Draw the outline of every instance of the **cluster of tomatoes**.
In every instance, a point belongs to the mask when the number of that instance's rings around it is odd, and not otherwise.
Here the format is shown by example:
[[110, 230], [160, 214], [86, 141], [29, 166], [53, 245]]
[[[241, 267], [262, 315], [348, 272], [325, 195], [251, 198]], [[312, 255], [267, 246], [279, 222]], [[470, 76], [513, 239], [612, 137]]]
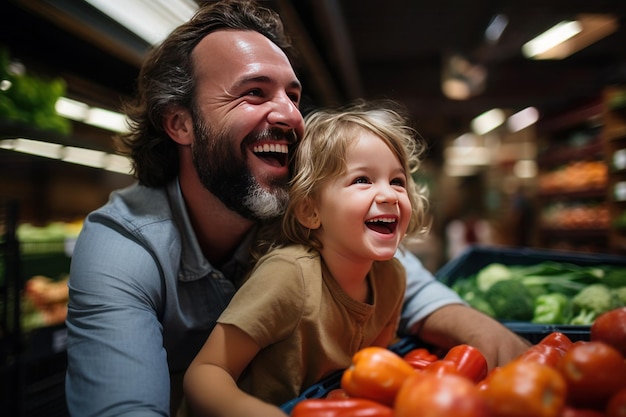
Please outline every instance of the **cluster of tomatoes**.
[[486, 359], [475, 347], [460, 344], [450, 350], [441, 358], [423, 348], [415, 349], [402, 356], [384, 348], [370, 347], [361, 350], [354, 355], [351, 366], [342, 375], [341, 388], [331, 391], [325, 399], [309, 399], [299, 402], [292, 410], [291, 417], [527, 417], [626, 417], [626, 307], [599, 316], [591, 327], [590, 340], [573, 342], [563, 333], [553, 332], [513, 361], [488, 371]]

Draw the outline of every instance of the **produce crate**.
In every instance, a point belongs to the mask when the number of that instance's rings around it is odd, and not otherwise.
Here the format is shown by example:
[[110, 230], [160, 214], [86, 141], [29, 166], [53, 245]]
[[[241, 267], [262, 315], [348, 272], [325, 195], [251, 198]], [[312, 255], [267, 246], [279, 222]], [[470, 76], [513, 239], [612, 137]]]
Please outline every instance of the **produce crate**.
[[[435, 277], [442, 282], [450, 286], [458, 279], [469, 277], [488, 265], [494, 263], [500, 263], [506, 265], [532, 265], [547, 261], [564, 262], [582, 266], [596, 266], [603, 265], [626, 266], [626, 256], [602, 254], [594, 254], [552, 250], [542, 250], [527, 248], [510, 248], [482, 246], [473, 246], [445, 265], [435, 273]], [[502, 321], [503, 324], [516, 333], [526, 338], [532, 343], [536, 343], [551, 332], [556, 331], [564, 333], [574, 341], [581, 340], [589, 340], [590, 332], [590, 326], [574, 325], [555, 325], [535, 324], [527, 322]]]

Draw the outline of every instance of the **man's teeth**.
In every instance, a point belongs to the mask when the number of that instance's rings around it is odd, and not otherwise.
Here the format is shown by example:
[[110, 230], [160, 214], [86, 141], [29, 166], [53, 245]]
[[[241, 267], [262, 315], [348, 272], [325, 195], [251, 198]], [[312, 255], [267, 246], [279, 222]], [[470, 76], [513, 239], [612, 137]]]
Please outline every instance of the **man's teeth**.
[[368, 220], [365, 222], [370, 223], [381, 222], [386, 223], [393, 223], [397, 220], [394, 218], [376, 218], [378, 219]]
[[256, 153], [269, 152], [282, 153], [287, 154], [288, 152], [288, 146], [284, 144], [262, 144], [264, 145], [259, 145], [253, 146], [253, 151]]

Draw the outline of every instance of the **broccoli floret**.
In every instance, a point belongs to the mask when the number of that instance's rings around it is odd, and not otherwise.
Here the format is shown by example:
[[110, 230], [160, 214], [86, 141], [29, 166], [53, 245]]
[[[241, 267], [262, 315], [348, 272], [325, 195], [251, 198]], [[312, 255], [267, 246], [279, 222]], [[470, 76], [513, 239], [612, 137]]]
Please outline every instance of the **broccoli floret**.
[[512, 278], [513, 274], [509, 267], [503, 264], [499, 263], [492, 263], [487, 266], [481, 269], [478, 273], [476, 277], [477, 285], [480, 291], [486, 292], [497, 282], [504, 280], [508, 280]]
[[611, 290], [611, 291], [613, 295], [614, 304], [614, 308], [626, 307], [626, 286], [622, 286], [624, 287], [615, 288]]
[[533, 297], [527, 288], [520, 282], [516, 280], [501, 280], [494, 283], [485, 294], [485, 299], [493, 309], [496, 318], [506, 320], [530, 321], [533, 317], [534, 307]]
[[614, 308], [614, 300], [610, 288], [603, 284], [594, 284], [586, 287], [572, 298], [572, 306], [575, 316], [572, 320], [571, 324], [591, 324], [597, 316]]
[[542, 294], [535, 298], [534, 311], [532, 322], [540, 324], [567, 324], [571, 318], [571, 305], [570, 300], [566, 295], [559, 293]]
[[593, 324], [594, 321], [597, 316], [597, 314], [591, 311], [583, 310], [582, 311], [571, 319], [569, 324], [574, 325], [589, 325]]

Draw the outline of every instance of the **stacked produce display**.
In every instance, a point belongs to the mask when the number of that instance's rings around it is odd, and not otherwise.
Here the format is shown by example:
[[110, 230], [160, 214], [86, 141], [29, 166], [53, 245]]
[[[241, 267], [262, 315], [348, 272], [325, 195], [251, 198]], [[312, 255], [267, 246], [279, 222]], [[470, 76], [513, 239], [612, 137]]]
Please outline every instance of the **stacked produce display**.
[[438, 356], [424, 348], [416, 348], [402, 355], [389, 349], [377, 347], [368, 347], [354, 354], [351, 367], [343, 372], [338, 387], [330, 390], [324, 397], [303, 399], [290, 410], [291, 417], [374, 416], [383, 417], [479, 417], [622, 417], [626, 415], [626, 306], [599, 315], [591, 327], [590, 340], [573, 342], [564, 333], [552, 332], [521, 355], [505, 365], [488, 370], [486, 359], [478, 350], [468, 345], [455, 346], [442, 356]]

